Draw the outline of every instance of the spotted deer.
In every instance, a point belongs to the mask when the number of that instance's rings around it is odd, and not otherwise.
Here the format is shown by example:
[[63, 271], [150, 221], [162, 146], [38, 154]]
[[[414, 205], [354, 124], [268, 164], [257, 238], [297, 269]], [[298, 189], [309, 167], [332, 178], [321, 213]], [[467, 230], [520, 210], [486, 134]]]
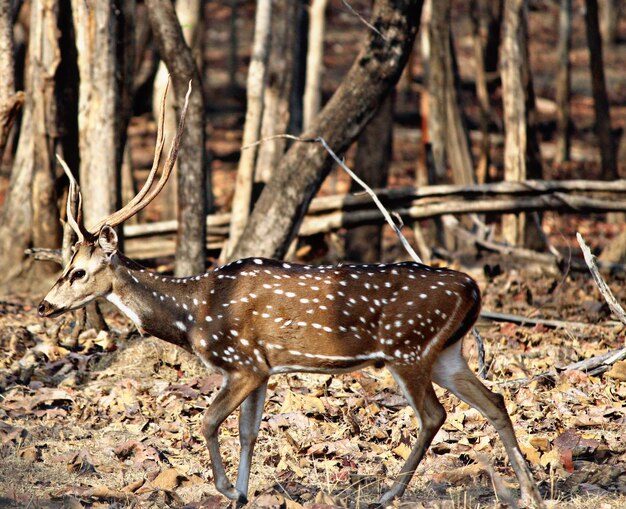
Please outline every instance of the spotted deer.
[[[74, 218], [68, 200], [67, 217], [78, 238], [72, 258], [37, 310], [42, 317], [52, 317], [84, 306], [98, 297], [107, 299], [133, 321], [142, 334], [150, 334], [195, 353], [207, 366], [219, 370], [224, 376], [223, 386], [202, 419], [202, 431], [208, 446], [215, 485], [221, 494], [242, 504], [246, 501], [253, 450], [261, 421], [269, 376], [279, 373], [308, 372], [329, 374], [348, 372], [368, 366], [387, 367], [419, 419], [420, 430], [411, 452], [390, 489], [379, 499], [382, 505], [402, 496], [419, 463], [447, 416], [435, 393], [432, 382], [447, 389], [484, 414], [500, 434], [525, 499], [540, 508], [544, 505], [519, 447], [502, 396], [487, 389], [470, 370], [462, 354], [462, 340], [479, 315], [481, 300], [478, 286], [472, 278], [460, 272], [413, 263], [362, 265], [303, 265], [258, 257], [232, 262], [204, 274], [185, 278], [169, 277], [146, 270], [120, 252], [115, 227], [147, 205], [165, 184], [176, 157], [186, 109], [185, 103], [176, 137], [156, 188], [150, 190], [159, 164], [163, 143], [160, 127], [152, 172], [141, 192], [128, 204], [87, 231], [79, 214]], [[236, 483], [234, 487], [225, 474], [218, 443], [218, 430], [222, 422], [238, 408], [241, 451]], [[65, 163], [61, 163], [70, 180], [70, 193], [80, 201], [80, 190]]]

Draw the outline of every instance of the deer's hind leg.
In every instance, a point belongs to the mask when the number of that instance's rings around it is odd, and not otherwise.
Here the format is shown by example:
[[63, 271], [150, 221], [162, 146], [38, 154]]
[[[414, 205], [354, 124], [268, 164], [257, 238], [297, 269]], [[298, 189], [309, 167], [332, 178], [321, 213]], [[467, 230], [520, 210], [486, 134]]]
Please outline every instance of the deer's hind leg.
[[541, 508], [545, 507], [529, 468], [520, 450], [515, 433], [502, 396], [486, 388], [471, 370], [462, 354], [462, 341], [443, 350], [433, 366], [432, 378], [434, 382], [450, 391], [462, 400], [480, 411], [496, 429], [504, 445], [511, 464], [519, 481], [522, 497], [536, 507]]
[[249, 372], [235, 372], [225, 376], [222, 387], [212, 403], [205, 413], [202, 420], [202, 432], [205, 438], [210, 455], [213, 474], [215, 485], [218, 491], [230, 499], [243, 503], [247, 502], [246, 493], [241, 492], [233, 486], [226, 476], [219, 448], [218, 433], [219, 427], [226, 418], [235, 411], [248, 396], [256, 390], [267, 384], [267, 376], [254, 376]]
[[438, 431], [445, 421], [446, 413], [436, 395], [430, 379], [422, 374], [416, 374], [415, 367], [403, 365], [399, 366], [389, 366], [390, 371], [415, 412], [420, 424], [419, 434], [408, 458], [394, 482], [390, 490], [383, 494], [379, 503], [385, 505], [389, 503], [394, 499], [402, 496], [416, 469]]
[[258, 436], [264, 405], [267, 389], [267, 379], [263, 384], [250, 393], [241, 405], [239, 422], [240, 456], [236, 485], [237, 491], [247, 496], [250, 471], [254, 447]]

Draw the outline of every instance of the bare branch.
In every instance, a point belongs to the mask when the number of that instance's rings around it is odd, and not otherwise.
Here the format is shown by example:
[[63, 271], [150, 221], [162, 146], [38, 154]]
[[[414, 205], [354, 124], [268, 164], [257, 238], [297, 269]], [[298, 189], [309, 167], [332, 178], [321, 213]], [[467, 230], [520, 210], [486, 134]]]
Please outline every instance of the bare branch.
[[626, 326], [626, 313], [617, 300], [600, 274], [595, 262], [595, 258], [586, 244], [580, 233], [577, 232], [577, 239], [583, 253], [585, 259], [595, 283], [614, 315]]

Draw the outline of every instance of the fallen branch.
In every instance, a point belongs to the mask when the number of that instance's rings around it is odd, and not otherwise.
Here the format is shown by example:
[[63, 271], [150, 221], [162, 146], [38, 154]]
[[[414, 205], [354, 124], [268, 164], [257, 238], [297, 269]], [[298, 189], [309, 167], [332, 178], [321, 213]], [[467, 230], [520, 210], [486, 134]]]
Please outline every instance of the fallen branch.
[[28, 256], [30, 256], [37, 261], [50, 261], [58, 264], [63, 266], [62, 253], [60, 249], [38, 248], [28, 248], [24, 253]]
[[626, 358], [626, 347], [608, 352], [564, 366], [558, 367], [554, 370], [547, 371], [535, 376], [508, 381], [498, 382], [499, 386], [519, 386], [526, 385], [534, 381], [549, 378], [554, 378], [561, 372], [570, 370], [581, 371], [593, 376], [597, 376], [609, 370], [613, 364]]
[[[513, 183], [502, 183], [479, 186], [430, 186], [421, 190], [397, 189], [374, 190], [380, 201], [393, 215], [399, 214], [404, 221], [410, 222], [450, 214], [493, 213], [511, 213], [552, 210], [576, 213], [626, 211], [626, 201], [613, 199], [616, 193], [626, 192], [626, 181], [617, 181], [618, 185], [615, 190], [604, 182], [604, 192], [612, 199], [567, 195], [562, 192], [535, 196], [506, 196], [495, 199], [489, 195], [520, 193], [523, 186], [501, 185]], [[384, 219], [371, 201], [370, 195], [340, 195], [314, 198], [298, 234], [304, 236], [365, 224], [381, 224]], [[124, 225], [125, 238], [131, 238], [176, 233], [178, 225], [177, 221], [172, 220], [146, 224]], [[230, 217], [229, 212], [207, 216], [207, 229], [210, 235], [226, 239]], [[581, 190], [579, 181], [563, 181], [561, 191]], [[592, 186], [584, 191], [599, 192], [593, 181]], [[536, 182], [528, 187], [534, 193], [538, 187]]]
[[486, 311], [482, 310], [480, 316], [482, 318], [498, 322], [504, 322], [515, 323], [523, 326], [528, 325], [533, 326], [538, 325], [542, 325], [546, 327], [560, 329], [580, 329], [588, 327], [590, 325], [586, 323], [550, 319], [534, 318], [492, 311]]
[[577, 239], [583, 253], [585, 259], [595, 283], [614, 315], [619, 319], [622, 324], [626, 325], [626, 313], [617, 300], [606, 283], [601, 276], [595, 262], [595, 258], [581, 236], [577, 231]]

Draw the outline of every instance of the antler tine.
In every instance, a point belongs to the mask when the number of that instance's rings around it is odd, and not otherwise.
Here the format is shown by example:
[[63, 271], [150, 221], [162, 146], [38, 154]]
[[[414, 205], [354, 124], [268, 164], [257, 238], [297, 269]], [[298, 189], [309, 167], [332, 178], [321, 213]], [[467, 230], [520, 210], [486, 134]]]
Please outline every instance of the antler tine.
[[[66, 162], [64, 160], [58, 153], [56, 157], [63, 169], [69, 180], [70, 185], [67, 199], [66, 208], [67, 221], [76, 234], [79, 242], [84, 242], [86, 232], [82, 224], [82, 215], [81, 211], [82, 207], [82, 197], [79, 186]], [[74, 202], [77, 202], [77, 209], [78, 219], [74, 217], [72, 208]]]
[[190, 94], [192, 89], [190, 80], [183, 108], [181, 111], [180, 119], [176, 134], [172, 141], [169, 154], [158, 182], [154, 189], [151, 189], [156, 173], [157, 173], [163, 150], [164, 142], [163, 130], [166, 94], [169, 87], [169, 79], [161, 103], [161, 112], [158, 125], [157, 140], [153, 165], [147, 180], [139, 193], [121, 209], [105, 218], [100, 221], [89, 230], [95, 234], [106, 224], [110, 226], [115, 227], [134, 215], [147, 206], [159, 193], [166, 183], [170, 175], [176, 159], [184, 126], [185, 117], [188, 107]]

